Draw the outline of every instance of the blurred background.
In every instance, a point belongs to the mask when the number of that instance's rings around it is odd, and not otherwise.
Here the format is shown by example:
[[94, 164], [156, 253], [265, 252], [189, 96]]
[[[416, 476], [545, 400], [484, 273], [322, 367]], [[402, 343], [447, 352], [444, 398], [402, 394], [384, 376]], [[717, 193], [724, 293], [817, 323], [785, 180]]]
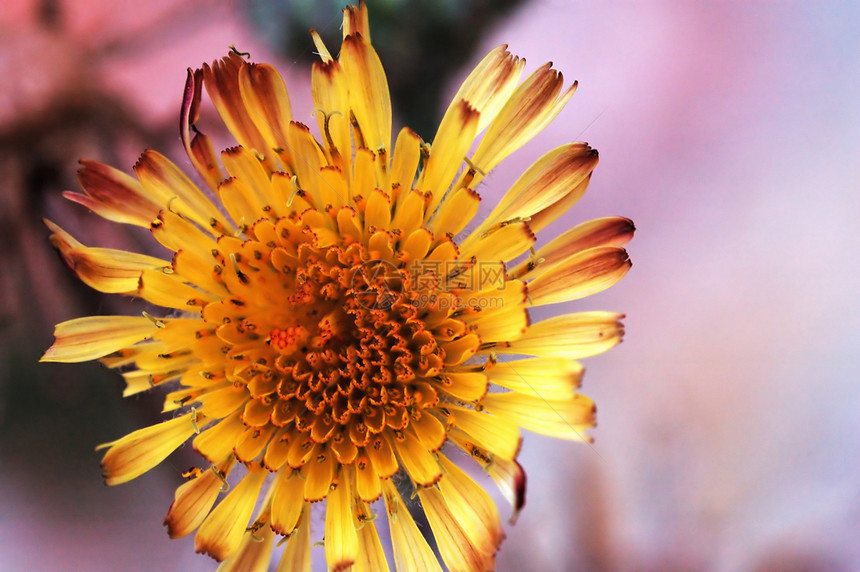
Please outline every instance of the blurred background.
[[[605, 309], [626, 312], [627, 339], [610, 353], [589, 359], [583, 392], [597, 400], [600, 416], [593, 447], [526, 435], [520, 460], [529, 475], [527, 504], [500, 551], [498, 570], [860, 570], [860, 395], [858, 391], [860, 272], [856, 260], [860, 198], [860, 4], [853, 2], [686, 1], [592, 2], [565, 0], [370, 0], [371, 31], [394, 91], [395, 125], [409, 124], [428, 140], [458, 84], [489, 49], [503, 42], [528, 61], [527, 72], [549, 60], [580, 88], [569, 105], [546, 131], [500, 166], [478, 189], [489, 207], [541, 153], [571, 140], [586, 140], [601, 151], [601, 163], [581, 203], [539, 238], [544, 241], [573, 224], [608, 214], [634, 218], [639, 232], [629, 248], [635, 266], [623, 282], [597, 296], [565, 305], [567, 311]], [[103, 221], [59, 196], [75, 186], [77, 159], [92, 158], [129, 170], [142, 148], [159, 149], [187, 167], [178, 139], [178, 111], [187, 68], [220, 58], [231, 44], [279, 67], [288, 85], [296, 119], [311, 122], [309, 61], [315, 55], [306, 29], [314, 26], [336, 50], [343, 1], [262, 1], [223, 3], [190, 0], [122, 1], [6, 0], [0, 8], [0, 439], [0, 570], [212, 570], [213, 561], [193, 553], [193, 539], [170, 541], [160, 525], [183, 471], [196, 460], [186, 448], [143, 477], [121, 487], [104, 487], [94, 446], [158, 420], [162, 395], [122, 400], [122, 378], [96, 365], [37, 364], [52, 340], [52, 324], [75, 317], [128, 311], [130, 301], [96, 294], [72, 277], [50, 246], [40, 218], [49, 216], [88, 244], [147, 251], [149, 235]]]

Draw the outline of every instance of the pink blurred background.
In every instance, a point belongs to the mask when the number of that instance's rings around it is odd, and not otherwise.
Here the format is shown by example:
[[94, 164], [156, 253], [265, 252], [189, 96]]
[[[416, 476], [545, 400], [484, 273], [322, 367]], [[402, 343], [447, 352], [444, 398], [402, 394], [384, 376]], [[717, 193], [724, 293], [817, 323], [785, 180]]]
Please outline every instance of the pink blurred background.
[[[541, 240], [588, 218], [617, 214], [634, 218], [639, 232], [629, 247], [634, 269], [620, 284], [594, 297], [565, 305], [564, 310], [606, 309], [626, 312], [627, 339], [607, 355], [589, 359], [583, 391], [598, 402], [599, 422], [593, 447], [526, 435], [520, 460], [530, 476], [527, 505], [500, 551], [498, 570], [860, 570], [860, 420], [860, 393], [857, 386], [860, 272], [852, 254], [860, 245], [853, 225], [860, 214], [860, 5], [855, 2], [596, 2], [533, 0], [484, 33], [478, 52], [465, 54], [449, 93], [487, 50], [502, 42], [527, 59], [529, 71], [547, 60], [581, 85], [569, 106], [547, 130], [496, 170], [478, 189], [491, 206], [521, 171], [546, 150], [572, 140], [586, 140], [601, 151], [601, 161], [588, 193], [567, 216], [543, 233]], [[38, 218], [50, 216], [90, 243], [138, 247], [143, 235], [124, 235], [58, 196], [68, 187], [48, 188], [38, 204], [16, 191], [38, 170], [37, 153], [71, 169], [82, 155], [130, 168], [138, 151], [153, 146], [180, 160], [176, 122], [186, 68], [221, 57], [232, 44], [278, 66], [288, 84], [296, 118], [310, 119], [309, 71], [303, 63], [275, 58], [240, 13], [240, 5], [160, 0], [147, 5], [103, 0], [63, 3], [63, 29], [40, 25], [39, 2], [19, 0], [0, 7], [0, 189], [3, 250], [0, 404], [0, 570], [211, 570], [214, 562], [193, 552], [193, 540], [169, 541], [161, 525], [185, 457], [118, 488], [103, 487], [93, 446], [155, 419], [156, 400], [121, 400], [118, 380], [97, 366], [31, 366], [50, 341], [51, 324], [97, 310], [110, 313], [114, 301], [64, 295], [74, 282], [49, 248]], [[117, 138], [105, 157], [104, 136]], [[84, 127], [64, 128], [77, 117]]]

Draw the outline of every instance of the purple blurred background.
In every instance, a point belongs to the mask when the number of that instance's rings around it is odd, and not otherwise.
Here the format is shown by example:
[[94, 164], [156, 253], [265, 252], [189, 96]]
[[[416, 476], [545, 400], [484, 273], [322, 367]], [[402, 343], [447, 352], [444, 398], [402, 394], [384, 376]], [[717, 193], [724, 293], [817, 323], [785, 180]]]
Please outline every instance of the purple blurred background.
[[[564, 311], [606, 309], [626, 312], [627, 338], [616, 350], [589, 360], [583, 391], [598, 402], [599, 422], [593, 447], [526, 435], [520, 461], [529, 474], [528, 504], [500, 550], [499, 570], [860, 570], [860, 432], [858, 271], [856, 222], [860, 210], [860, 4], [854, 2], [596, 2], [533, 0], [481, 32], [476, 53], [462, 53], [461, 67], [445, 90], [450, 94], [484, 53], [501, 42], [528, 61], [527, 71], [548, 60], [581, 86], [569, 105], [547, 130], [496, 170], [478, 189], [489, 207], [521, 172], [546, 150], [572, 140], [586, 140], [601, 151], [601, 161], [587, 194], [569, 214], [538, 237], [544, 242], [563, 229], [590, 218], [617, 214], [634, 218], [639, 232], [629, 248], [635, 266], [622, 283], [592, 298], [564, 305]], [[41, 216], [57, 220], [87, 244], [145, 249], [146, 233], [126, 233], [60, 198], [79, 157], [96, 158], [128, 170], [143, 147], [159, 148], [181, 163], [176, 122], [186, 68], [221, 57], [232, 44], [278, 66], [288, 84], [296, 118], [310, 121], [309, 70], [304, 62], [276, 58], [237, 4], [159, 0], [146, 5], [102, 0], [52, 3], [20, 0], [0, 6], [0, 231], [4, 268], [0, 276], [0, 499], [0, 570], [211, 570], [213, 561], [193, 553], [193, 539], [169, 541], [161, 525], [179, 476], [194, 456], [182, 455], [130, 484], [106, 489], [92, 447], [158, 418], [158, 397], [122, 401], [119, 378], [96, 365], [35, 365], [55, 322], [94, 312], [112, 313], [124, 303], [84, 292], [49, 248]], [[500, 501], [503, 520], [510, 508]]]

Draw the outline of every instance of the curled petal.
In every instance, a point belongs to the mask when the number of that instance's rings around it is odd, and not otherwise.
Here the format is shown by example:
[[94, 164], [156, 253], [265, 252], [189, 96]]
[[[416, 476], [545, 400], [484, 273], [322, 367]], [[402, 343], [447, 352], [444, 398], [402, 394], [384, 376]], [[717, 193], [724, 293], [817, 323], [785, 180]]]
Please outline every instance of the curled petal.
[[[199, 118], [199, 111], [201, 99], [203, 82], [203, 69], [193, 70], [189, 67], [182, 103], [180, 117], [180, 133], [182, 142], [188, 156], [197, 171], [211, 189], [216, 189], [218, 184], [224, 177], [218, 164], [211, 139], [199, 131], [195, 125]], [[191, 134], [193, 129], [195, 133], [192, 138]]]
[[154, 257], [120, 250], [84, 246], [51, 221], [45, 220], [46, 225], [53, 233], [50, 238], [51, 242], [59, 251], [65, 262], [84, 283], [101, 292], [129, 294], [136, 293], [138, 283], [141, 272], [148, 269], [168, 267], [168, 262]]
[[150, 196], [134, 178], [116, 169], [94, 161], [81, 160], [82, 167], [78, 172], [77, 179], [86, 193], [64, 192], [63, 197], [83, 205], [108, 220], [144, 227], [148, 227], [164, 204], [155, 197]]

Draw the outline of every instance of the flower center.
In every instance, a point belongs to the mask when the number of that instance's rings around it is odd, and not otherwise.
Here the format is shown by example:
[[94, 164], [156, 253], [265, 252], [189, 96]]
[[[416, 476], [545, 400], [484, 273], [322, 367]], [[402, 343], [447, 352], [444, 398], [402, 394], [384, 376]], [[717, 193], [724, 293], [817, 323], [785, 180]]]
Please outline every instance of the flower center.
[[[439, 402], [432, 380], [441, 373], [445, 354], [426, 321], [439, 314], [418, 303], [427, 293], [414, 290], [408, 271], [386, 261], [373, 259], [365, 246], [348, 238], [327, 247], [316, 246], [314, 241], [283, 245], [251, 239], [225, 257], [232, 261], [220, 275], [231, 296], [208, 305], [203, 312], [204, 321], [220, 323], [215, 332], [226, 355], [224, 375], [236, 391], [247, 395], [242, 421], [253, 428], [292, 426], [318, 443], [350, 439], [356, 447], [366, 446], [374, 436], [388, 429], [396, 432], [404, 429], [411, 419], [420, 417], [420, 411]], [[238, 246], [238, 241], [225, 241], [224, 246]]]

